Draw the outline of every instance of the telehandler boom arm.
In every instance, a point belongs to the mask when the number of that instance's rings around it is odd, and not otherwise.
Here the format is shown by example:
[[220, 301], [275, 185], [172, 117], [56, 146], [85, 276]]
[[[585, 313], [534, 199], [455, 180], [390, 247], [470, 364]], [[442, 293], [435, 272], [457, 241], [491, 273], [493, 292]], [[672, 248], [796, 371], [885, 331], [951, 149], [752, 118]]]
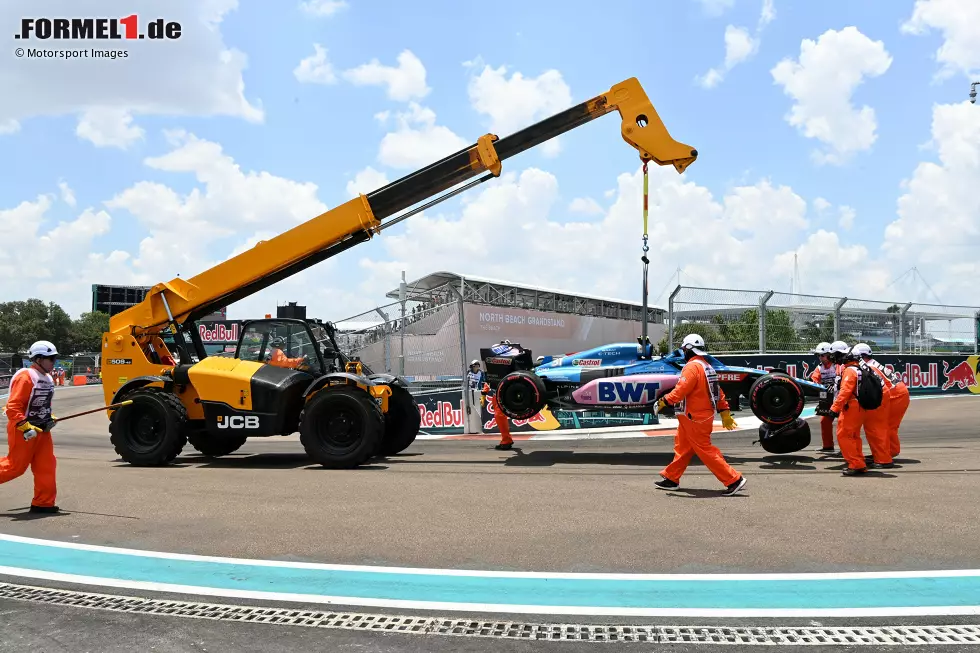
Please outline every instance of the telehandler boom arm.
[[[112, 317], [102, 353], [111, 357], [114, 341], [119, 352], [123, 337], [131, 335], [145, 342], [146, 337], [159, 334], [170, 326], [178, 337], [178, 348], [183, 342], [183, 328], [219, 308], [242, 299], [371, 238], [376, 233], [423, 209], [416, 209], [383, 225], [382, 220], [485, 172], [489, 174], [426, 205], [434, 204], [478, 183], [500, 175], [502, 161], [611, 112], [620, 112], [622, 138], [638, 151], [642, 160], [674, 166], [680, 174], [697, 158], [697, 150], [673, 139], [636, 78], [630, 78], [593, 98], [503, 138], [490, 134], [480, 137], [476, 143], [370, 193], [351, 200], [188, 279], [178, 278], [152, 286], [142, 302]], [[189, 333], [198, 357], [205, 358], [205, 351], [195, 330]]]

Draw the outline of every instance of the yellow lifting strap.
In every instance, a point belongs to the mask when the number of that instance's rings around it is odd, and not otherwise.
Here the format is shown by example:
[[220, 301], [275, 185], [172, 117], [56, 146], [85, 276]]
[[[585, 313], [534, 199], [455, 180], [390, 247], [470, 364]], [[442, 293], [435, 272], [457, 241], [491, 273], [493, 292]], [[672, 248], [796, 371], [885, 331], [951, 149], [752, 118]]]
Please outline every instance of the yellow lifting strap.
[[648, 203], [649, 185], [648, 164], [648, 160], [643, 160], [642, 168], [643, 172], [643, 248], [644, 254], [649, 251], [648, 242]]

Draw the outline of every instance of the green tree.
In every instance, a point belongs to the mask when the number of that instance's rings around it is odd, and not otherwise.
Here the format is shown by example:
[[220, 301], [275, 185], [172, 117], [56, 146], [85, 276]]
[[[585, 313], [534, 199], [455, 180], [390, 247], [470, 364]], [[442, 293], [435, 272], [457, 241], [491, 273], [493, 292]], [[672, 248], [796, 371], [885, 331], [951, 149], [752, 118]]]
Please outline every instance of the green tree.
[[25, 353], [33, 342], [40, 340], [49, 340], [65, 357], [77, 351], [100, 351], [102, 334], [108, 330], [109, 315], [101, 312], [83, 313], [78, 320], [74, 320], [55, 302], [46, 303], [34, 297], [25, 301], [0, 302], [0, 351], [20, 353]]
[[50, 340], [59, 350], [71, 348], [71, 318], [59, 305], [53, 302], [45, 303], [39, 299], [33, 298], [24, 301], [17, 301], [0, 303], [0, 348], [9, 351], [26, 351], [32, 343], [38, 340]]
[[793, 326], [790, 313], [786, 309], [766, 310], [766, 346], [768, 351], [796, 351], [799, 347], [799, 338]]
[[86, 312], [81, 315], [79, 319], [73, 321], [71, 328], [71, 343], [73, 352], [97, 352], [101, 350], [101, 341], [104, 333], [109, 330], [109, 314], [102, 312]]

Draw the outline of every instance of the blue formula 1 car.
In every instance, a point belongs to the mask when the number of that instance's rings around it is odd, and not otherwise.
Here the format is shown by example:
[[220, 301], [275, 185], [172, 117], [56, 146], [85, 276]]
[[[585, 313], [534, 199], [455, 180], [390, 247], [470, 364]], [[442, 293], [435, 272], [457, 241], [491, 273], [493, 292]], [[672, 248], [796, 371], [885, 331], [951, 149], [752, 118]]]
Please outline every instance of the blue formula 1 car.
[[[562, 357], [544, 356], [533, 362], [532, 352], [508, 341], [481, 350], [489, 385], [496, 388], [495, 402], [503, 414], [512, 419], [528, 419], [546, 407], [553, 411], [597, 411], [656, 412], [657, 399], [674, 389], [686, 360], [680, 348], [665, 356], [642, 356], [643, 349], [640, 344], [620, 343], [601, 346]], [[792, 377], [784, 372], [726, 365], [708, 354], [705, 359], [717, 372], [719, 382], [733, 411], [740, 410], [740, 397], [746, 397], [751, 411], [761, 420], [760, 434], [763, 447], [774, 453], [788, 453], [802, 449], [809, 444], [809, 426], [799, 418], [808, 397], [825, 404], [828, 400], [828, 388], [811, 381]]]

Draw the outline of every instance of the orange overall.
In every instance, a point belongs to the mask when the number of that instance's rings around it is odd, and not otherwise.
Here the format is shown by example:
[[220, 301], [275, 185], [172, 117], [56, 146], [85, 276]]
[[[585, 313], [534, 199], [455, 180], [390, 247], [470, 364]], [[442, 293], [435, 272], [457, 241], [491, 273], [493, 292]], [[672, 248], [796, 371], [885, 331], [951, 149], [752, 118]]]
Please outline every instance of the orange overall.
[[[500, 445], [510, 445], [514, 442], [510, 434], [508, 419], [497, 406], [495, 400], [487, 408], [493, 413], [495, 422], [501, 435]], [[490, 389], [488, 384], [484, 384], [482, 391], [484, 395], [490, 395]]]
[[[828, 366], [820, 365], [810, 376], [810, 380], [816, 383], [820, 383], [830, 390], [833, 388], [836, 379], [839, 372], [839, 366], [832, 363]], [[822, 443], [823, 450], [832, 450], [834, 447], [834, 434], [833, 425], [834, 417], [823, 415], [820, 420]]]
[[692, 458], [695, 454], [723, 485], [729, 486], [741, 479], [741, 474], [729, 465], [718, 448], [711, 441], [715, 411], [729, 410], [729, 405], [721, 388], [717, 383], [713, 384], [717, 393], [717, 401], [712, 394], [712, 387], [708, 380], [709, 369], [713, 377], [714, 372], [701, 356], [695, 356], [684, 366], [677, 384], [673, 390], [662, 398], [670, 405], [681, 403], [677, 407], [678, 428], [674, 443], [674, 457], [671, 463], [661, 472], [661, 476], [675, 483], [679, 482]]
[[867, 366], [881, 379], [884, 384], [882, 391], [882, 403], [877, 409], [865, 411], [864, 429], [873, 458], [875, 463], [888, 464], [892, 462], [892, 457], [890, 453], [889, 438], [890, 411], [891, 405], [890, 393], [893, 385], [887, 374], [873, 366]]
[[866, 412], [857, 401], [857, 385], [860, 371], [856, 362], [849, 361], [840, 368], [839, 385], [831, 410], [839, 414], [837, 429], [837, 436], [840, 450], [850, 469], [867, 469], [863, 453], [861, 437], [861, 429], [864, 422]]
[[899, 427], [910, 404], [910, 394], [908, 389], [904, 382], [897, 380], [893, 385], [890, 393], [891, 401], [888, 430], [890, 453], [892, 457], [899, 456], [901, 449], [899, 435]]
[[51, 418], [51, 400], [55, 389], [52, 377], [35, 366], [19, 369], [12, 379], [5, 413], [8, 419], [7, 429], [8, 455], [0, 459], [0, 485], [22, 476], [30, 466], [34, 479], [34, 497], [31, 505], [41, 507], [53, 507], [56, 500], [56, 460], [50, 431], [39, 432], [31, 439], [24, 439], [33, 432], [22, 432], [17, 427], [26, 421], [39, 427]]
[[299, 365], [303, 363], [304, 357], [288, 358], [282, 349], [276, 348], [269, 362], [270, 365], [279, 367], [295, 369], [299, 367]]

